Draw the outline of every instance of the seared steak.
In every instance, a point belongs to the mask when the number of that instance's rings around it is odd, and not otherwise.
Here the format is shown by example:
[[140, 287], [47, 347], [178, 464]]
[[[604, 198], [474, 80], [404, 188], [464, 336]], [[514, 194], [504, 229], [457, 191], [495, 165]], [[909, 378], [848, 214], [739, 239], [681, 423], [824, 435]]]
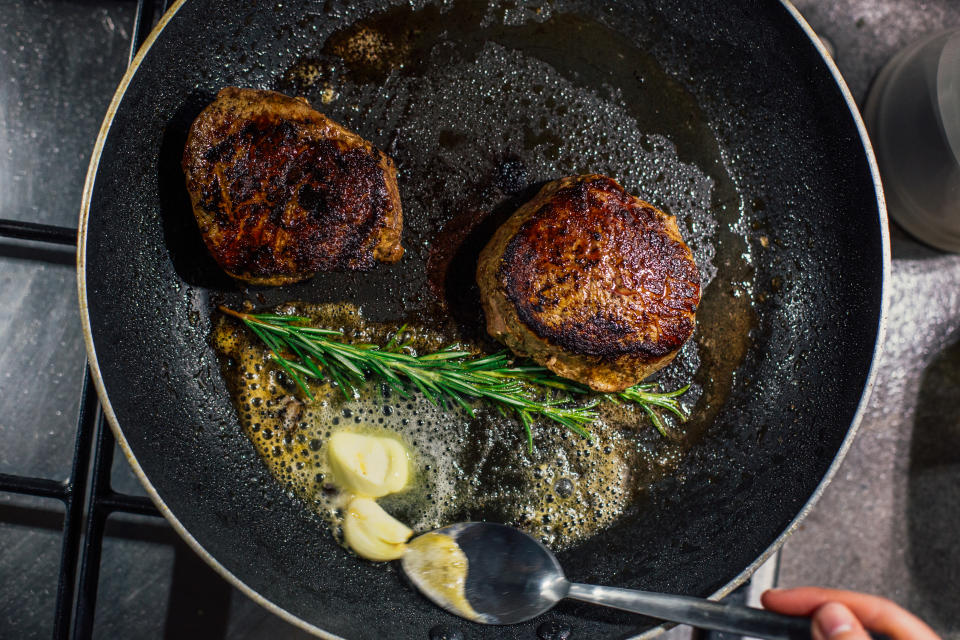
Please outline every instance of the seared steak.
[[617, 391], [633, 385], [669, 363], [694, 330], [696, 309], [700, 299], [700, 276], [690, 251], [681, 238], [675, 218], [626, 193], [615, 180], [598, 174], [564, 178], [547, 184], [534, 199], [522, 206], [499, 228], [481, 253], [477, 274], [488, 332], [520, 356], [528, 356], [557, 374], [589, 385], [597, 391]]
[[183, 166], [195, 216], [206, 244], [216, 260], [231, 276], [251, 283], [276, 285], [306, 279], [318, 271], [337, 269], [370, 269], [376, 261], [395, 262], [404, 254], [401, 246], [402, 214], [393, 161], [362, 138], [313, 110], [305, 100], [273, 92], [228, 87], [200, 114], [191, 127], [183, 156]]

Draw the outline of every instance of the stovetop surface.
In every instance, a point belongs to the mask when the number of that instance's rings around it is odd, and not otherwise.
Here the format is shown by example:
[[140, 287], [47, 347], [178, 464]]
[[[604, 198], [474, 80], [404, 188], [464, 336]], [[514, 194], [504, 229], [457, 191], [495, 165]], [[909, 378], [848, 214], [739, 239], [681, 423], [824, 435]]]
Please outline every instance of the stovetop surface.
[[[892, 225], [893, 266], [887, 340], [875, 389], [858, 438], [821, 501], [781, 552], [779, 585], [790, 586], [805, 583], [860, 589], [892, 597], [927, 619], [946, 638], [960, 638], [960, 556], [955, 543], [960, 514], [960, 257], [925, 248]], [[128, 61], [137, 8], [135, 1], [0, 0], [0, 218], [76, 227], [86, 167], [102, 117]], [[0, 238], [0, 473], [64, 480], [70, 475], [85, 359], [79, 321], [72, 248]], [[107, 519], [92, 629], [95, 638], [300, 638], [308, 635], [271, 615], [228, 585], [183, 544], [165, 521], [156, 517], [117, 513]], [[53, 630], [64, 509], [60, 500], [0, 493], [0, 638], [50, 638]], [[796, 4], [817, 32], [834, 46], [837, 63], [861, 105], [873, 76], [893, 53], [922, 35], [960, 24], [960, 4], [947, 0], [800, 0]], [[145, 496], [122, 456], [115, 456], [110, 480], [115, 491]], [[678, 629], [670, 637], [689, 637], [689, 630]]]

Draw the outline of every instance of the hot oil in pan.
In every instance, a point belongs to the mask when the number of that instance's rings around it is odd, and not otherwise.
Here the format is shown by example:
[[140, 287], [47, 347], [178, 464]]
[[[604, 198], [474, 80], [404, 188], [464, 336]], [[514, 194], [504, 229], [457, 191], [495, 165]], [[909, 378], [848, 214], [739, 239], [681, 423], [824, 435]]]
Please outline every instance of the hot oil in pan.
[[[338, 539], [341, 535], [343, 501], [331, 479], [326, 446], [331, 435], [340, 430], [364, 432], [390, 431], [400, 435], [414, 458], [415, 477], [408, 490], [378, 500], [391, 513], [420, 533], [462, 520], [492, 519], [523, 527], [558, 549], [574, 544], [613, 522], [623, 511], [633, 494], [631, 469], [638, 458], [627, 426], [612, 418], [596, 426], [593, 442], [554, 428], [537, 428], [537, 451], [529, 457], [516, 435], [521, 426], [512, 418], [506, 419], [488, 407], [478, 406], [476, 419], [461, 410], [437, 408], [419, 393], [407, 398], [377, 384], [362, 389], [361, 399], [346, 400], [339, 389], [326, 384], [310, 383], [315, 400], [306, 403], [295, 385], [269, 357], [263, 346], [235, 321], [222, 315], [216, 322], [213, 337], [244, 430], [275, 477], [287, 485], [329, 523]], [[350, 304], [297, 304], [280, 306], [276, 312], [309, 316], [320, 326], [342, 328], [352, 340], [383, 344], [396, 327], [369, 322]], [[444, 347], [446, 336], [428, 329], [412, 331], [413, 347], [422, 353]]]
[[[549, 11], [460, 1], [447, 7], [398, 8], [352, 23], [302, 55], [278, 80], [276, 89], [305, 96], [322, 111], [383, 147], [399, 165], [407, 252], [401, 264], [365, 274], [320, 274], [311, 284], [263, 292], [272, 303], [295, 299], [357, 303], [366, 317], [393, 327], [408, 321], [441, 343], [461, 341], [487, 351], [499, 349], [485, 337], [474, 276], [477, 255], [495, 228], [546, 181], [589, 171], [613, 175], [630, 191], [675, 215], [700, 267], [705, 288], [694, 339], [658, 378], [666, 389], [695, 381], [687, 400], [694, 418], [677, 430], [677, 439], [662, 438], [639, 411], [606, 405], [592, 445], [552, 425], [537, 425], [534, 455], [527, 455], [521, 426], [490, 411], [474, 420], [396, 401], [388, 418], [374, 399], [366, 402], [361, 423], [373, 417], [410, 438], [437, 437], [426, 449], [434, 457], [423, 477], [443, 471], [455, 480], [417, 489], [422, 500], [402, 499], [391, 507], [419, 526], [482, 518], [516, 523], [537, 532], [555, 547], [567, 546], [614, 520], [651, 483], [673, 471], [682, 455], [709, 427], [729, 394], [736, 368], [746, 353], [753, 321], [749, 249], [743, 238], [742, 199], [724, 167], [721, 150], [694, 98], [635, 43], [591, 18]], [[320, 426], [359, 408], [334, 397], [314, 417]], [[275, 474], [289, 481], [288, 463], [298, 447], [295, 441], [271, 452]], [[341, 321], [349, 328], [373, 326], [352, 316]], [[301, 484], [298, 492], [309, 499], [318, 488]]]

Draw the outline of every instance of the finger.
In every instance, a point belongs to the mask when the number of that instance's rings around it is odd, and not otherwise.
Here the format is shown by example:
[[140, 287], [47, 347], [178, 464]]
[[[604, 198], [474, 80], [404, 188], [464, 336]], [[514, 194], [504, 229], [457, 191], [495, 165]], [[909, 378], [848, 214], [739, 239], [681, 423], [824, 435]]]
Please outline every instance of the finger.
[[848, 607], [866, 628], [885, 634], [895, 639], [926, 640], [939, 640], [938, 636], [920, 619], [891, 601], [877, 596], [847, 591], [814, 587], [803, 587], [789, 590], [771, 590], [764, 593], [761, 598], [764, 607], [787, 615], [812, 616], [815, 611], [828, 602], [838, 602]]
[[815, 587], [800, 587], [791, 589], [772, 589], [765, 592], [761, 595], [761, 601], [764, 607], [773, 610], [789, 615], [796, 615], [810, 617], [818, 608], [831, 601], [845, 601], [840, 597], [840, 593], [834, 590]]
[[824, 605], [815, 611], [812, 617], [812, 635], [815, 640], [870, 640], [862, 625], [850, 609], [840, 603], [832, 602]]

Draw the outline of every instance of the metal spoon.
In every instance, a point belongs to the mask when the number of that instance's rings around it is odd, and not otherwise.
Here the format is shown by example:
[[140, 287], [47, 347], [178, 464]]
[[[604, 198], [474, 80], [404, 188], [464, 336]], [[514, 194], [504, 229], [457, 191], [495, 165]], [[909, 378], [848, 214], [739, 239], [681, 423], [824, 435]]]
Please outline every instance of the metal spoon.
[[464, 596], [475, 613], [459, 610], [404, 562], [404, 569], [410, 579], [426, 597], [452, 613], [484, 624], [511, 624], [526, 621], [547, 611], [563, 598], [570, 598], [702, 628], [739, 634], [758, 638], [810, 640], [812, 624], [808, 618], [787, 616], [768, 611], [691, 597], [572, 583], [567, 580], [555, 556], [537, 540], [514, 528], [502, 524], [470, 522], [452, 525], [433, 531], [451, 537], [464, 553], [468, 562]]

